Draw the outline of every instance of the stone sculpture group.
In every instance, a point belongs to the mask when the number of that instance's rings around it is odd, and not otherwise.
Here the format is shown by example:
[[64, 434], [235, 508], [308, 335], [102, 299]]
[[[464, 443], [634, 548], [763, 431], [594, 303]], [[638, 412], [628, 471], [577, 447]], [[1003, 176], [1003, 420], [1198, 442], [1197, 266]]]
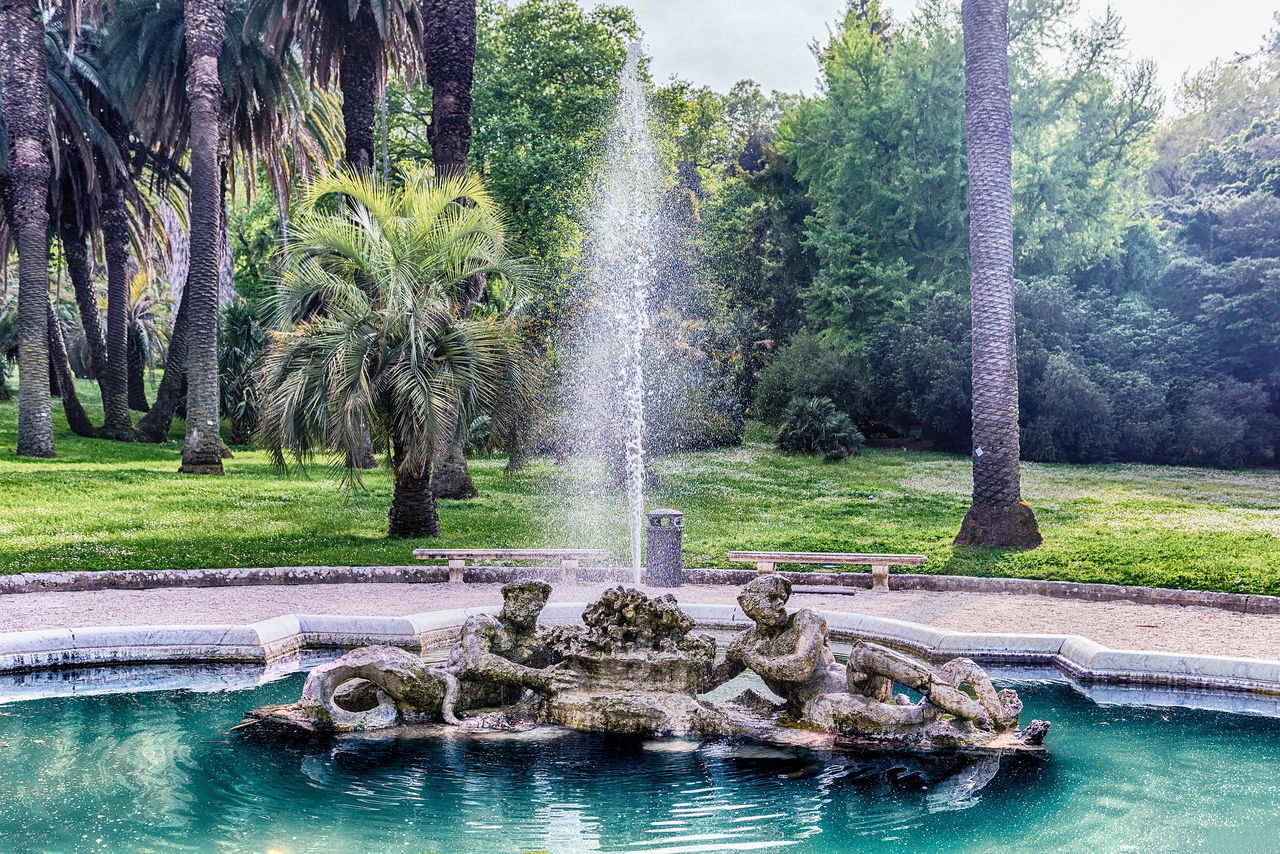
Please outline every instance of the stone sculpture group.
[[[717, 665], [715, 638], [694, 632], [694, 623], [670, 594], [656, 599], [619, 586], [584, 609], [581, 626], [542, 627], [537, 621], [551, 590], [543, 581], [523, 581], [505, 585], [501, 613], [468, 617], [444, 665], [431, 665], [415, 654], [390, 646], [364, 646], [310, 672], [299, 702], [254, 710], [250, 719], [309, 732], [341, 732], [438, 722], [470, 731], [525, 729], [550, 723], [591, 731], [655, 735], [742, 736], [794, 746], [843, 746], [888, 749], [995, 751], [1040, 749], [1049, 724], [1038, 720], [1019, 730], [1021, 703], [1013, 690], [997, 691], [984, 671], [967, 658], [954, 659], [938, 668], [878, 644], [855, 641], [845, 665], [838, 664], [831, 651], [825, 619], [813, 610], [786, 611], [791, 589], [786, 578], [766, 574], [743, 587], [737, 602], [755, 626], [736, 634]], [[780, 703], [749, 687], [730, 700], [714, 703], [700, 697], [748, 671], [757, 675]], [[919, 693], [919, 701], [894, 691], [895, 684]]]

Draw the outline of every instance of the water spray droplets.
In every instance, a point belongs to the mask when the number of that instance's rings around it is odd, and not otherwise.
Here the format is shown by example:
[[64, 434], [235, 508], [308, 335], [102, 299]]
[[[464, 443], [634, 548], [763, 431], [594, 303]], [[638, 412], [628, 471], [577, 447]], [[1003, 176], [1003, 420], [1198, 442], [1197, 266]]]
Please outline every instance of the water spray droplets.
[[598, 454], [624, 467], [630, 536], [630, 557], [635, 583], [640, 582], [644, 517], [645, 429], [645, 360], [652, 272], [658, 256], [661, 225], [659, 209], [663, 191], [659, 159], [649, 121], [647, 102], [639, 71], [640, 49], [632, 44], [622, 76], [620, 96], [596, 181], [589, 230], [589, 291], [584, 302], [590, 309], [574, 333], [574, 390], [577, 424], [573, 451]]

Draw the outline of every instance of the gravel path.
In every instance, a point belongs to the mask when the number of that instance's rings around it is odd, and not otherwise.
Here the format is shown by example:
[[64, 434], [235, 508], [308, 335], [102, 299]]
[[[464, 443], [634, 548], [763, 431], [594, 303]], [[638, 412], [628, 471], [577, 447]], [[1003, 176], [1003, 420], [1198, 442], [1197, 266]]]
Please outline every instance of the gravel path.
[[[795, 593], [790, 605], [853, 612], [907, 620], [955, 630], [1012, 633], [1079, 634], [1112, 648], [1280, 659], [1280, 616], [1242, 614], [1209, 608], [1073, 601], [1046, 597], [946, 592], [905, 591], [880, 594]], [[398, 616], [427, 611], [482, 605], [501, 606], [500, 584], [361, 584], [272, 586], [39, 593], [0, 596], [0, 632], [93, 626], [248, 623], [288, 613]], [[690, 585], [675, 592], [683, 602], [733, 603], [736, 588]], [[591, 601], [608, 585], [555, 584], [552, 602]], [[671, 590], [645, 589], [653, 596]]]

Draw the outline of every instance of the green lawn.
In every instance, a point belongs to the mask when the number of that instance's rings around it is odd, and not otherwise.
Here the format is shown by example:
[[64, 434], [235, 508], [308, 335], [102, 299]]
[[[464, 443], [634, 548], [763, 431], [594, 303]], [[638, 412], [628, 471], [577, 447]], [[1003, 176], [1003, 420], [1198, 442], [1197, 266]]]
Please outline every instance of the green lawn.
[[[950, 543], [968, 504], [968, 460], [950, 455], [873, 450], [839, 464], [780, 455], [761, 440], [734, 449], [674, 456], [655, 462], [664, 488], [647, 498], [650, 506], [676, 507], [686, 513], [685, 556], [689, 566], [728, 566], [723, 554], [730, 549], [850, 550], [925, 553], [935, 573], [1014, 576], [1280, 594], [1280, 471], [1261, 470], [1237, 472], [1130, 465], [1084, 466], [1026, 464], [1023, 490], [1040, 519], [1046, 545], [1028, 554], [954, 549]], [[323, 463], [304, 475], [274, 473], [262, 451], [237, 450], [222, 479], [179, 476], [180, 423], [167, 446], [132, 445], [79, 439], [69, 433], [55, 400], [58, 459], [24, 460], [16, 457], [16, 401], [0, 403], [0, 573], [47, 570], [299, 565], [377, 565], [410, 563], [412, 543], [383, 537], [391, 486], [384, 472], [366, 474], [364, 490], [345, 491]], [[623, 503], [592, 467], [560, 468], [543, 459], [509, 481], [503, 480], [503, 460], [472, 461], [481, 499], [442, 503], [443, 546], [606, 546], [621, 559], [627, 550]], [[94, 384], [80, 384], [85, 404], [97, 403]], [[758, 427], [748, 438], [767, 439]]]

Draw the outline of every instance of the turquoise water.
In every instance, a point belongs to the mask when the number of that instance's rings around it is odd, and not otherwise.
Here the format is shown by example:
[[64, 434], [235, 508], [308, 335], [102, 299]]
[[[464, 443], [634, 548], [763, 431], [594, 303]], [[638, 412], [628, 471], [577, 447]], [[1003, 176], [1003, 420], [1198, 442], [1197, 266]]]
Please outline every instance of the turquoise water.
[[720, 743], [648, 742], [571, 733], [511, 740], [387, 738], [289, 745], [224, 735], [247, 708], [297, 697], [301, 675], [253, 689], [204, 693], [173, 691], [32, 700], [0, 705], [0, 852], [521, 852], [532, 851], [719, 852], [782, 849], [798, 852], [1001, 851], [1038, 852], [1154, 851], [1267, 852], [1280, 850], [1280, 719], [1177, 708], [1098, 705], [1064, 684], [1016, 683], [1031, 716], [1053, 720], [1048, 758], [1009, 758], [984, 787], [992, 768], [895, 759], [799, 756]]

